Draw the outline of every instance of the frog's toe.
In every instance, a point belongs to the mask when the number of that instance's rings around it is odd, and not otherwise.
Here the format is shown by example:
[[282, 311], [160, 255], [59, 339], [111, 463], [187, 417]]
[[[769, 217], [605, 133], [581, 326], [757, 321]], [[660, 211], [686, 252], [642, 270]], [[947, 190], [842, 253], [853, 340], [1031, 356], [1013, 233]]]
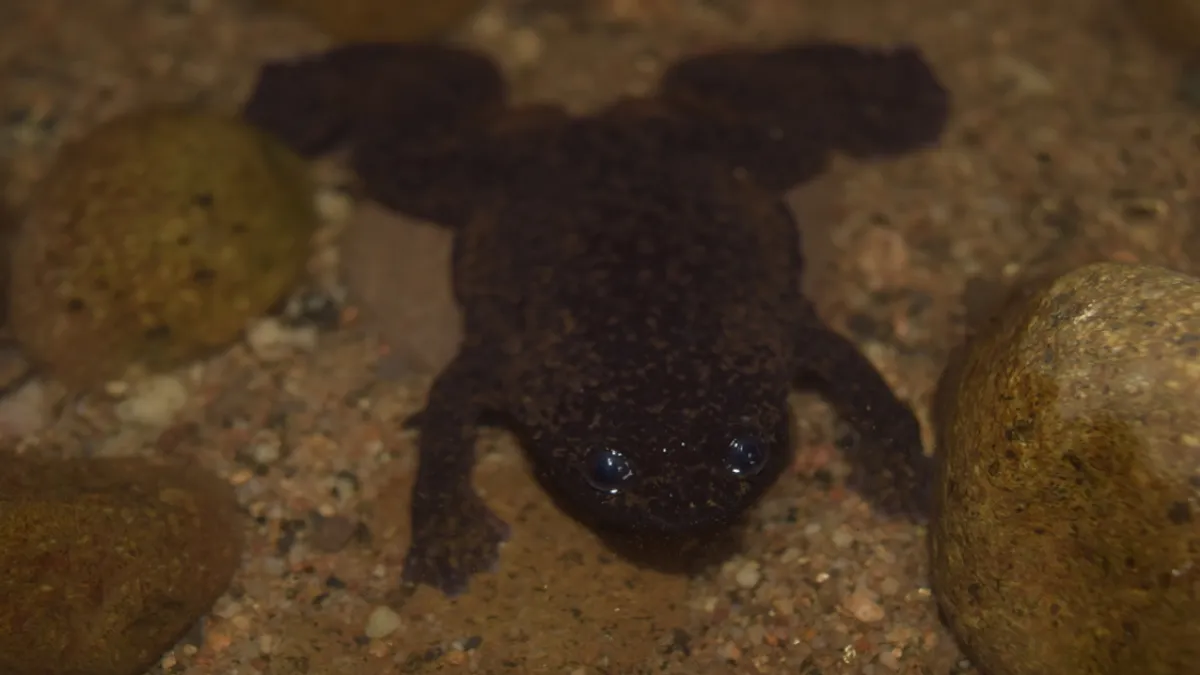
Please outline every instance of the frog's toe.
[[510, 527], [478, 501], [473, 500], [471, 505], [442, 512], [414, 531], [413, 541], [406, 557], [402, 579], [405, 583], [428, 585], [451, 597], [461, 594], [467, 589], [471, 578], [477, 574], [495, 571], [498, 565], [500, 545], [510, 537]]

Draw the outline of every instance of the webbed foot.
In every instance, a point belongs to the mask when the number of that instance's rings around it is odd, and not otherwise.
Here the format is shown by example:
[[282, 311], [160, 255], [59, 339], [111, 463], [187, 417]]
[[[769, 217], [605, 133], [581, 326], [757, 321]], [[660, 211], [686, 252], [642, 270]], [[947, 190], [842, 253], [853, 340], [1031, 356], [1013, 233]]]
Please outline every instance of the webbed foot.
[[908, 415], [885, 416], [886, 424], [872, 425], [869, 435], [861, 442], [871, 445], [852, 454], [853, 472], [848, 481], [849, 487], [870, 500], [882, 512], [890, 516], [900, 517], [921, 523], [927, 522], [932, 496], [933, 459], [924, 455], [920, 423], [910, 411]]
[[452, 597], [460, 594], [467, 589], [471, 577], [477, 574], [493, 571], [498, 563], [500, 545], [509, 538], [510, 527], [491, 511], [478, 496], [472, 493], [453, 502], [445, 500], [431, 500], [414, 503], [412, 543], [406, 557], [402, 578], [405, 583], [429, 585]]

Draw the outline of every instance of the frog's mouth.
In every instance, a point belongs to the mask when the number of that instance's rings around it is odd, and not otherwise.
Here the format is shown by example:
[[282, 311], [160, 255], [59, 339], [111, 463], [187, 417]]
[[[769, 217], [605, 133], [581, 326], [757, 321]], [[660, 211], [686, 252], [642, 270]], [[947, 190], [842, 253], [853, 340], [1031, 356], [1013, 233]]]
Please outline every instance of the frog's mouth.
[[[639, 490], [597, 497], [597, 516], [602, 522], [603, 527], [610, 530], [663, 535], [691, 535], [726, 529], [735, 523], [755, 502], [760, 491], [750, 482], [713, 486], [707, 490], [698, 490], [696, 496], [690, 499], [666, 487], [640, 486]], [[718, 495], [721, 499], [714, 499], [711, 495]]]

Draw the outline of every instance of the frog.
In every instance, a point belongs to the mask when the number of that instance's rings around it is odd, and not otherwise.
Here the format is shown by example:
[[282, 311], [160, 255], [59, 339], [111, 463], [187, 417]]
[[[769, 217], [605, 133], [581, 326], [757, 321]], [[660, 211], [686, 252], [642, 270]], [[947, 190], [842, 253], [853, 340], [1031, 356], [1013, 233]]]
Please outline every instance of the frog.
[[464, 316], [460, 350], [432, 380], [423, 408], [405, 422], [415, 430], [418, 460], [411, 505], [412, 536], [400, 579], [454, 596], [467, 590], [474, 576], [494, 570], [510, 530], [470, 485], [480, 427], [499, 423], [518, 437], [538, 480], [573, 516], [602, 531], [668, 536], [722, 530], [742, 520], [793, 461], [793, 421], [789, 394], [814, 386], [861, 437], [847, 452], [855, 488], [887, 517], [926, 519], [931, 471], [917, 416], [852, 340], [825, 323], [801, 286], [805, 262], [800, 231], [784, 192], [821, 174], [837, 152], [864, 160], [891, 157], [936, 146], [950, 115], [950, 95], [917, 47], [810, 42], [763, 48], [736, 47], [690, 56], [666, 67], [651, 93], [618, 98], [595, 110], [574, 114], [555, 102], [513, 104], [497, 65], [461, 46], [360, 44], [267, 65], [242, 113], [309, 157], [344, 149], [367, 197], [390, 209], [453, 229], [453, 292]]

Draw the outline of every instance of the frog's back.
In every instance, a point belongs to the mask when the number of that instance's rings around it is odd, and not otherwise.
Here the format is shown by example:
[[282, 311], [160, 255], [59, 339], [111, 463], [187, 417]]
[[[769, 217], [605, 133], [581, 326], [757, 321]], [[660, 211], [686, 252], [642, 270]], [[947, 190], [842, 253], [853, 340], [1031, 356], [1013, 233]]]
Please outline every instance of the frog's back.
[[640, 359], [661, 364], [685, 355], [726, 353], [731, 340], [755, 340], [762, 345], [791, 332], [786, 311], [798, 301], [799, 243], [796, 229], [777, 195], [761, 189], [729, 167], [700, 156], [662, 151], [687, 129], [646, 124], [654, 109], [618, 110], [574, 121], [556, 134], [543, 136], [542, 164], [526, 165], [501, 194], [462, 233], [455, 282], [469, 321], [503, 321], [509, 324], [499, 331], [489, 325], [476, 325], [480, 333], [522, 336], [521, 348], [540, 359], [552, 355], [610, 373], [614, 366]]

